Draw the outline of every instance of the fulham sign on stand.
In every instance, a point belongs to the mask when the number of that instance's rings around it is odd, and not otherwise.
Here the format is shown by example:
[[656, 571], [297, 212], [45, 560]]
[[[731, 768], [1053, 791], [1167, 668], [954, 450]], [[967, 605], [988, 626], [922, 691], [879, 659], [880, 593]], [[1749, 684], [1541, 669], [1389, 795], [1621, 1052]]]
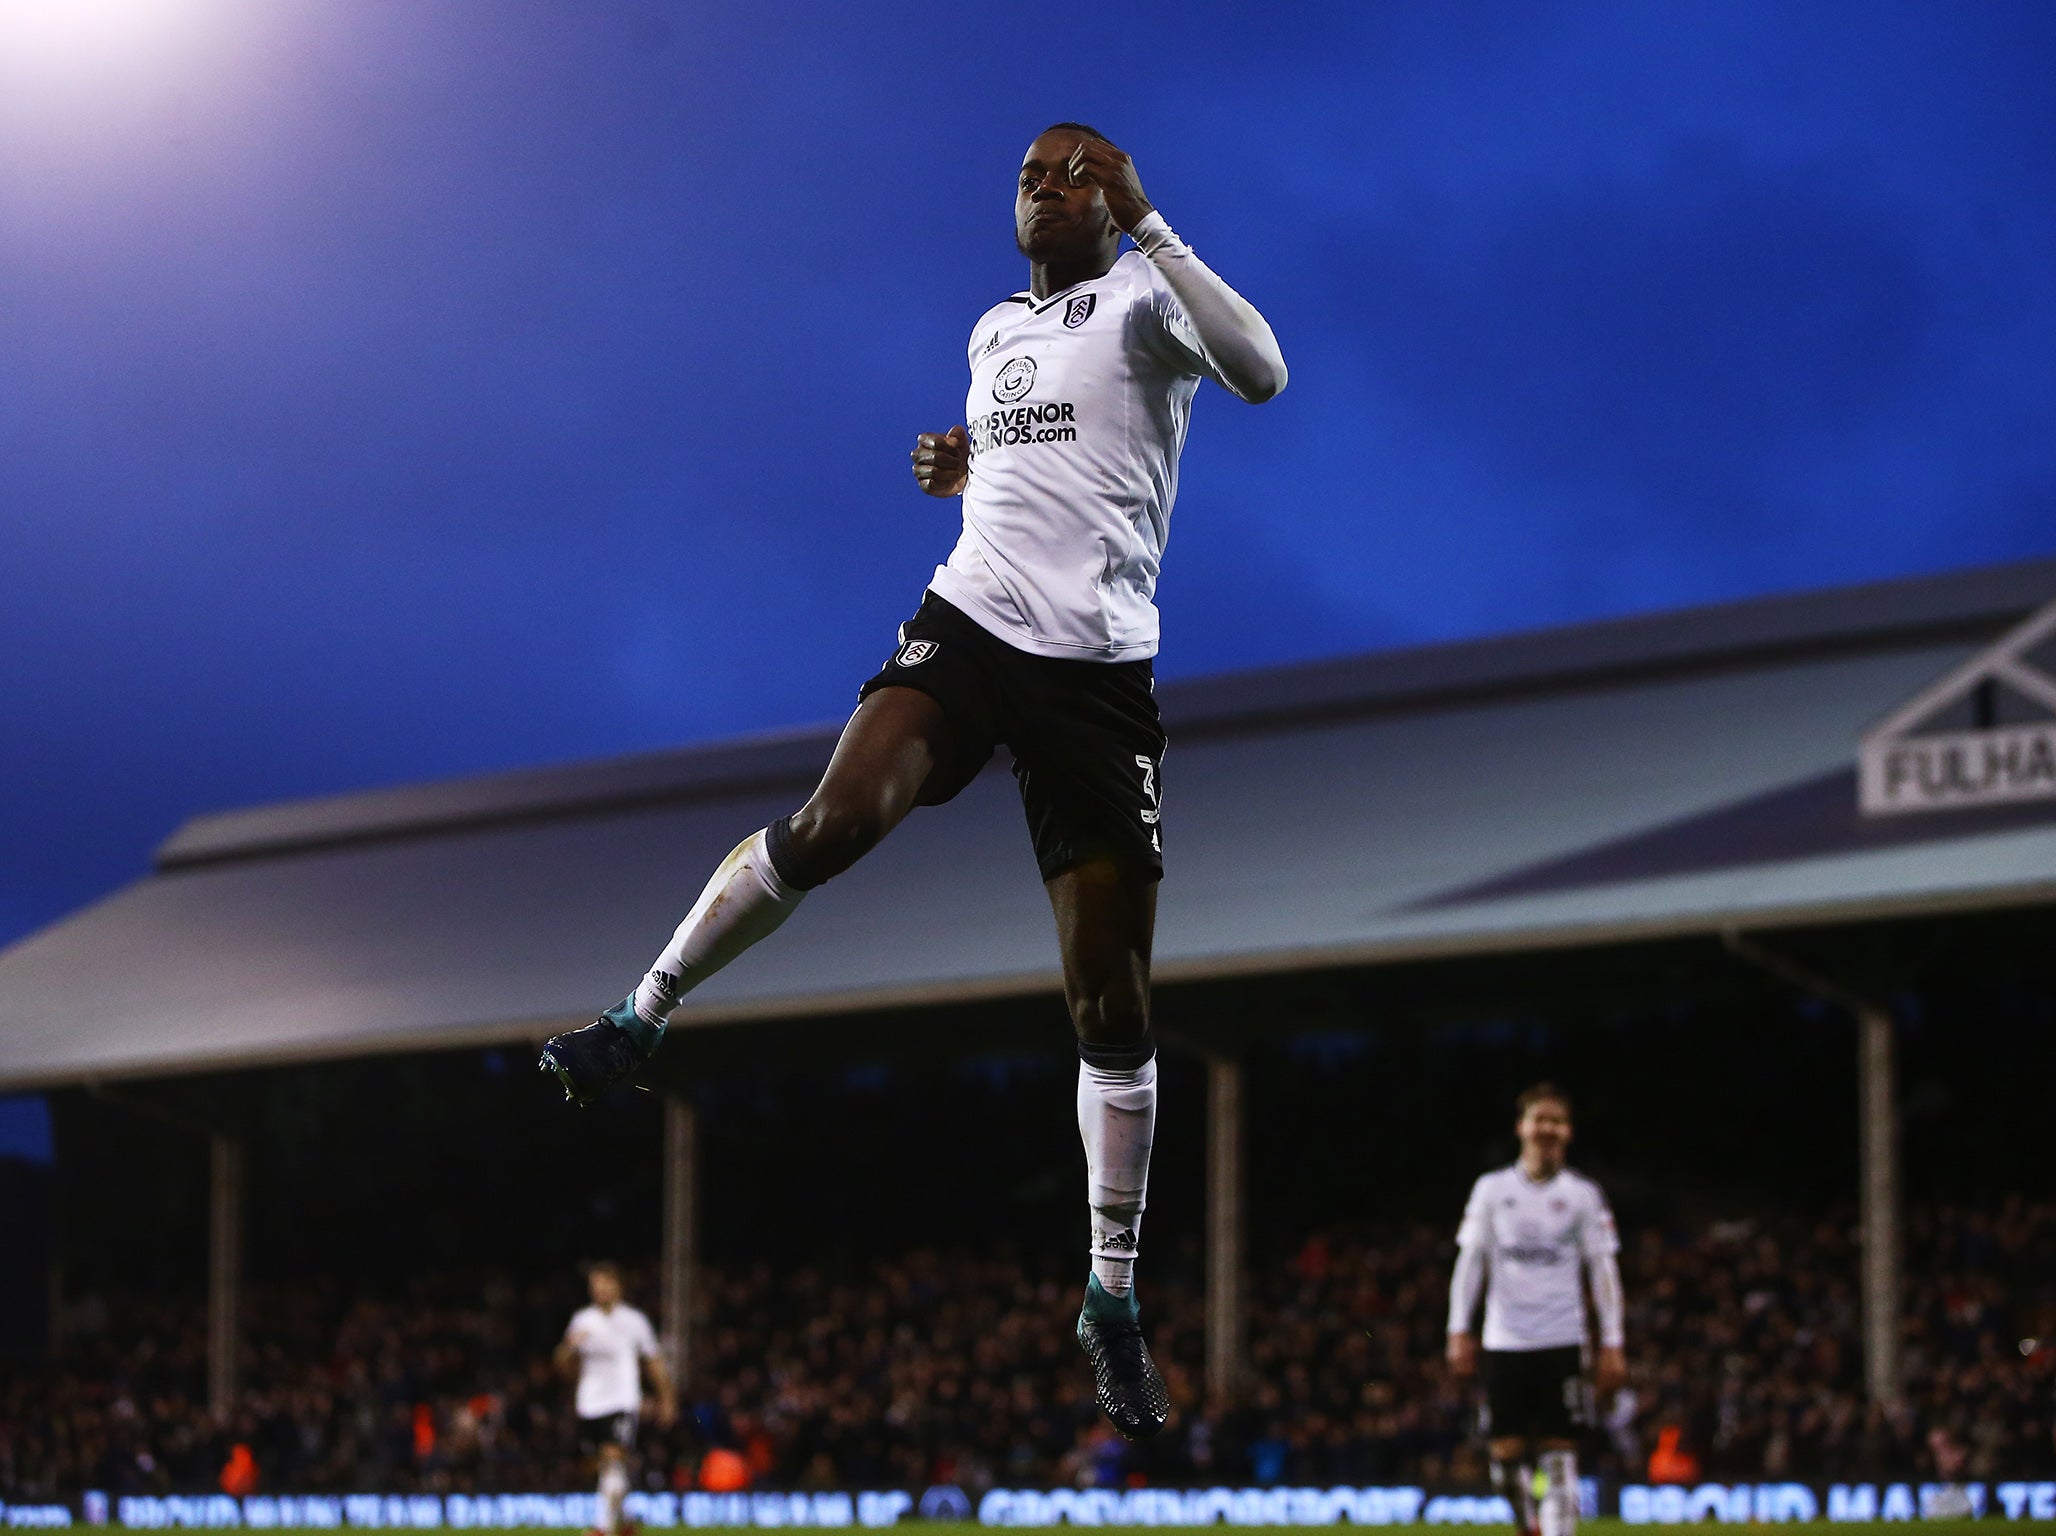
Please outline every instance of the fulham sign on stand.
[[2051, 602], [1993, 645], [1949, 672], [1866, 733], [1860, 747], [1860, 804], [1864, 815], [1879, 816], [2056, 799], [2056, 602]]

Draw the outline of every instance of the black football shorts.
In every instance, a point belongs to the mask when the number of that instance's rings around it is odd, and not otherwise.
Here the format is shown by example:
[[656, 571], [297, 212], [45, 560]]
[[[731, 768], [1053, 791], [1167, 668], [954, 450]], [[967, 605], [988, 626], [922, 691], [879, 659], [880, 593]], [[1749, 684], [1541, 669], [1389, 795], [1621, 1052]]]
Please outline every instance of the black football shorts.
[[1576, 1440], [1581, 1422], [1587, 1419], [1581, 1348], [1575, 1346], [1515, 1351], [1482, 1351], [1481, 1373], [1487, 1396], [1487, 1436], [1544, 1440]]
[[578, 1420], [578, 1436], [581, 1449], [588, 1458], [595, 1456], [602, 1446], [609, 1444], [632, 1450], [636, 1443], [639, 1425], [637, 1413], [631, 1412], [618, 1412]]
[[860, 700], [881, 687], [911, 687], [940, 703], [953, 738], [951, 756], [933, 774], [920, 803], [937, 805], [952, 798], [979, 773], [1000, 743], [1009, 747], [1041, 876], [1046, 880], [1095, 858], [1107, 857], [1152, 879], [1162, 876], [1160, 773], [1166, 741], [1154, 696], [1151, 661], [1101, 662], [1037, 656], [1008, 645], [931, 591], [901, 629], [897, 652], [860, 688]]

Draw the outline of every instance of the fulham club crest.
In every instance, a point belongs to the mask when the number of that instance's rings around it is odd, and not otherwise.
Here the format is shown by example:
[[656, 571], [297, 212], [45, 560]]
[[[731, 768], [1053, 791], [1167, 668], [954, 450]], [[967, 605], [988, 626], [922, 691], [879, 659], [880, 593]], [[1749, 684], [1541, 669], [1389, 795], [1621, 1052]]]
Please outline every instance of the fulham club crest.
[[1081, 328], [1093, 312], [1096, 302], [1096, 293], [1089, 293], [1072, 298], [1067, 306], [1063, 322], [1066, 328], [1075, 329]]
[[918, 640], [906, 644], [895, 659], [900, 666], [910, 668], [918, 665], [933, 657], [938, 647], [934, 641]]

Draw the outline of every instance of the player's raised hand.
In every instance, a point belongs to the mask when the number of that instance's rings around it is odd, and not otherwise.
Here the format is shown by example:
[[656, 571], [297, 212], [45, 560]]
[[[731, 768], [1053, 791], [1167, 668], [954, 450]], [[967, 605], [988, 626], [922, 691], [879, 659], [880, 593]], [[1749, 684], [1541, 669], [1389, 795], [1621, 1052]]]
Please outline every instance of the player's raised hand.
[[1066, 161], [1066, 173], [1074, 185], [1096, 185], [1100, 187], [1110, 218], [1123, 233], [1130, 233], [1154, 209], [1142, 188], [1131, 158], [1123, 151], [1103, 140], [1083, 139]]
[[917, 446], [910, 454], [914, 476], [924, 492], [935, 497], [951, 497], [962, 493], [968, 481], [969, 469], [969, 443], [965, 428], [959, 424], [943, 434], [925, 433], [917, 435]]

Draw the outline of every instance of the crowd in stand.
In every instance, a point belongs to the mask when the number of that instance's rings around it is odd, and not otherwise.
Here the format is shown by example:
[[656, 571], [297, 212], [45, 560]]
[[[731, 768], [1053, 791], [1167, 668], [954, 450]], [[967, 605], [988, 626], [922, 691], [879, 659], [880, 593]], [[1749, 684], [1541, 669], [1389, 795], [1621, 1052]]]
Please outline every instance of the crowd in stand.
[[[1472, 1390], [1448, 1379], [1441, 1362], [1452, 1235], [1446, 1227], [1315, 1234], [1288, 1258], [1257, 1266], [1247, 1318], [1248, 1388], [1232, 1403], [1203, 1400], [1202, 1296], [1169, 1262], [1144, 1275], [1145, 1319], [1180, 1411], [1160, 1441], [1129, 1447], [1099, 1419], [1073, 1336], [1078, 1278], [1003, 1257], [922, 1253], [855, 1268], [702, 1270], [690, 1377], [674, 1427], [645, 1426], [639, 1472], [654, 1487], [704, 1486], [713, 1472], [773, 1488], [1178, 1483], [1482, 1485]], [[585, 1487], [566, 1382], [552, 1372], [548, 1354], [583, 1295], [575, 1275], [525, 1283], [501, 1276], [424, 1279], [399, 1294], [370, 1296], [332, 1282], [252, 1289], [237, 1409], [219, 1423], [206, 1411], [204, 1318], [199, 1306], [93, 1299], [72, 1306], [59, 1360], [0, 1370], [0, 1500], [21, 1501], [82, 1491], [402, 1491], [555, 1491]], [[1595, 1425], [1586, 1467], [1623, 1478], [1665, 1477], [1741, 1480], [1920, 1476], [1954, 1480], [2048, 1474], [2056, 1464], [2056, 1205], [2010, 1200], [1998, 1211], [1917, 1210], [1907, 1225], [1903, 1406], [1888, 1412], [1865, 1407], [1855, 1238], [1846, 1225], [1711, 1224], [1690, 1232], [1632, 1231], [1623, 1254], [1632, 1383]], [[651, 1274], [629, 1271], [630, 1296], [655, 1300]]]

